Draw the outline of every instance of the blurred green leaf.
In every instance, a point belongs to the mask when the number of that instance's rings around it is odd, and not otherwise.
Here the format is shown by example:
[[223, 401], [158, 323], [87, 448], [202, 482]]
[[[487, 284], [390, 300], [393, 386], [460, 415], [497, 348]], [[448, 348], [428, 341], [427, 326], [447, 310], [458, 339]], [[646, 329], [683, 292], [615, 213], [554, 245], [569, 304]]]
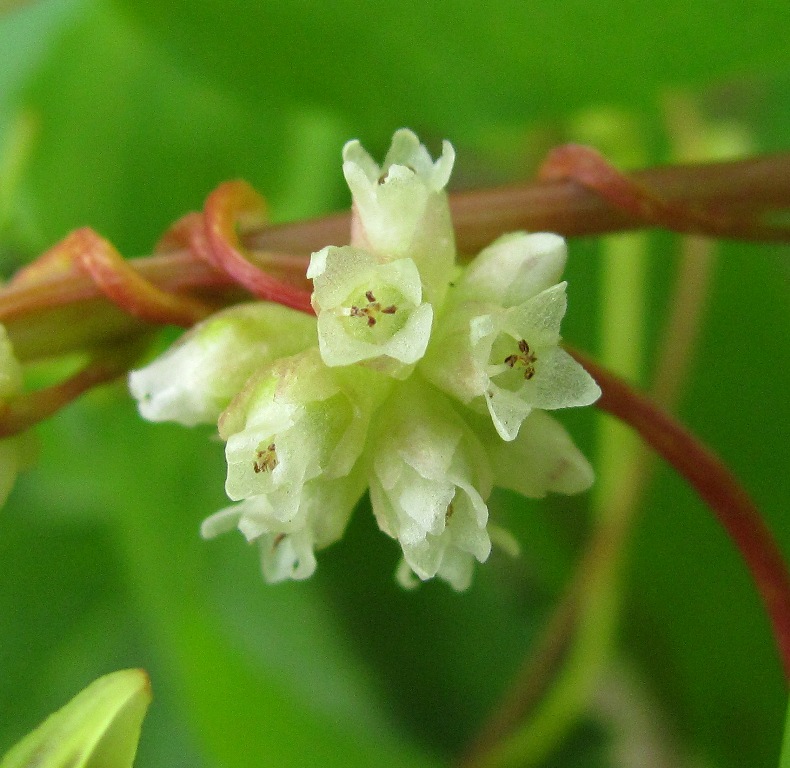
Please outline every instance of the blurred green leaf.
[[146, 674], [143, 670], [125, 670], [107, 675], [95, 681], [49, 718], [8, 752], [0, 763], [1, 768], [131, 768], [137, 748], [142, 721], [151, 699], [150, 683]]
[[788, 36], [790, 9], [784, 3], [767, 0], [753, 3], [747, 18], [736, 0], [712, 4], [664, 0], [637, 7], [569, 0], [552, 3], [464, 2], [424, 4], [416, 1], [356, 3], [347, 1], [309, 7], [296, 2], [262, 2], [253, 6], [237, 0], [220, 5], [191, 3], [184, 0], [146, 4], [117, 0], [117, 4], [151, 29], [166, 46], [190, 66], [251, 101], [272, 100], [279, 104], [297, 94], [316, 103], [331, 103], [353, 118], [359, 129], [388, 133], [403, 123], [415, 127], [447, 125], [497, 115], [516, 120], [573, 112], [592, 101], [651, 106], [657, 89], [668, 84], [683, 85], [777, 67], [777, 62], [788, 62]]

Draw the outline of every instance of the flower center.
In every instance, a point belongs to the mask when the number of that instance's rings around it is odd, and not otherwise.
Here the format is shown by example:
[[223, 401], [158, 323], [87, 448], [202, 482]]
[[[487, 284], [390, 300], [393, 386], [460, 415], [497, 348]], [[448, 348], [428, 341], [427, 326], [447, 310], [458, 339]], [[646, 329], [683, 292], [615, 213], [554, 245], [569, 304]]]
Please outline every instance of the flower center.
[[[379, 177], [377, 183], [381, 185], [385, 184], [389, 176], [390, 168], [386, 168], [388, 169], [382, 173]], [[416, 174], [416, 170], [413, 166], [409, 164], [405, 164], [405, 167], [413, 173]]]
[[276, 447], [275, 443], [271, 443], [264, 449], [260, 449], [256, 451], [253, 467], [255, 473], [272, 472], [279, 462], [276, 452]]
[[529, 345], [526, 340], [522, 339], [518, 342], [518, 353], [509, 355], [503, 362], [511, 369], [518, 368], [523, 368], [523, 375], [525, 380], [531, 379], [535, 374], [535, 369], [534, 365], [537, 361], [537, 357], [530, 349]]
[[397, 306], [393, 304], [382, 308], [381, 302], [377, 301], [372, 291], [368, 290], [365, 294], [365, 297], [368, 301], [367, 305], [361, 307], [356, 305], [352, 305], [348, 313], [352, 317], [366, 318], [367, 326], [372, 327], [376, 325], [380, 314], [392, 315], [397, 312]]

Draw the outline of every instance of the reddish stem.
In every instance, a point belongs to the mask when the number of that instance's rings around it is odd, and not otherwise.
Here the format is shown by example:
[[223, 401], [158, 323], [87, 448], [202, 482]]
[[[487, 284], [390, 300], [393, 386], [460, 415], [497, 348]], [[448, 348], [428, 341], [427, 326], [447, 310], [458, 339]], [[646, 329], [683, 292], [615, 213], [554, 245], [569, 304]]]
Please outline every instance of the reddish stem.
[[127, 373], [134, 358], [128, 349], [120, 353], [100, 355], [95, 358], [76, 374], [62, 382], [36, 391], [23, 394], [11, 399], [0, 407], [0, 438], [7, 437], [24, 431], [53, 415], [85, 392], [94, 387], [113, 380]]
[[635, 429], [648, 444], [683, 476], [709, 506], [740, 552], [751, 574], [769, 616], [787, 680], [790, 682], [790, 578], [781, 551], [754, 504], [719, 457], [703, 445], [687, 430], [648, 398], [582, 353], [572, 350], [573, 354], [596, 379], [604, 393], [596, 405], [625, 422]]
[[668, 200], [659, 192], [617, 169], [593, 148], [581, 145], [568, 144], [552, 149], [539, 170], [539, 179], [545, 181], [571, 180], [587, 188], [618, 209], [642, 222], [681, 232], [698, 233], [716, 237], [749, 238], [753, 239], [790, 238], [790, 227], [763, 225], [755, 216], [749, 215], [738, 218], [728, 215], [722, 215], [699, 204], [694, 205]]
[[216, 308], [190, 297], [166, 291], [141, 275], [130, 262], [124, 259], [111, 243], [89, 228], [85, 227], [72, 232], [35, 261], [18, 272], [10, 282], [5, 296], [31, 291], [36, 296], [51, 286], [67, 283], [82, 273], [92, 282], [97, 290], [130, 315], [146, 322], [158, 324], [172, 324], [189, 327], [213, 312]]
[[73, 233], [63, 241], [63, 246], [72, 248], [77, 265], [86, 272], [106, 296], [124, 311], [141, 320], [158, 324], [172, 324], [189, 328], [212, 313], [216, 308], [192, 298], [165, 291], [143, 278], [118, 252], [109, 242], [88, 228], [83, 228]]
[[[598, 234], [645, 226], [644, 219], [627, 213], [575, 182], [570, 180], [529, 183], [450, 194], [450, 202], [458, 246], [462, 253], [475, 253], [504, 232], [520, 229], [554, 231], [567, 236]], [[673, 205], [688, 205], [751, 221], [766, 211], [786, 209], [790, 203], [790, 153], [738, 161], [701, 165], [659, 167], [629, 174], [631, 179]], [[278, 275], [277, 286], [303, 286], [306, 255], [331, 243], [340, 245], [349, 242], [350, 214], [341, 212], [324, 218], [269, 227], [253, 228], [242, 237], [244, 253], [257, 269]], [[71, 264], [59, 266], [38, 261], [18, 274], [34, 271], [30, 280], [14, 279], [0, 294], [0, 320], [7, 323], [36, 312], [94, 298], [101, 292]], [[164, 243], [165, 252], [150, 258], [135, 259], [129, 264], [148, 280], [169, 291], [202, 289], [226, 292], [236, 279], [196, 257], [195, 247], [177, 235]], [[300, 308], [310, 311], [303, 296]], [[182, 244], [184, 250], [170, 251]], [[262, 252], [248, 252], [249, 247]]]
[[204, 212], [205, 233], [209, 248], [205, 255], [218, 267], [234, 278], [237, 283], [259, 298], [276, 302], [311, 314], [310, 290], [305, 290], [277, 279], [255, 266], [246, 253], [236, 228], [241, 220], [246, 224], [261, 224], [264, 218], [265, 206], [263, 198], [245, 181], [230, 181], [222, 184], [210, 194], [206, 201]]
[[[505, 232], [519, 230], [556, 232], [567, 237], [595, 235], [650, 226], [650, 222], [607, 201], [597, 193], [571, 180], [533, 181], [492, 188], [450, 193], [450, 204], [458, 248], [461, 253], [474, 254]], [[664, 166], [629, 173], [629, 178], [673, 206], [701, 209], [742, 221], [754, 222], [756, 217], [775, 210], [786, 210], [790, 204], [790, 153], [708, 164]], [[244, 238], [249, 248], [307, 255], [329, 244], [348, 244], [350, 233], [350, 213], [341, 213], [310, 221], [296, 222], [250, 231]], [[788, 241], [785, 229], [743, 233], [744, 239]], [[689, 231], [687, 226], [680, 226], [678, 231]]]

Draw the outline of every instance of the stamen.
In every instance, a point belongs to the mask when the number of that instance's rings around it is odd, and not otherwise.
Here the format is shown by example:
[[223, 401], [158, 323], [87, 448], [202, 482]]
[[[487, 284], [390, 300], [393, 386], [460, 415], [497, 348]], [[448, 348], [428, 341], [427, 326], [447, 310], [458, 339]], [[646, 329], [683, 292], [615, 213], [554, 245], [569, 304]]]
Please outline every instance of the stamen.
[[387, 307], [382, 307], [380, 303], [376, 299], [372, 291], [367, 290], [364, 297], [368, 300], [368, 304], [363, 307], [352, 305], [348, 314], [352, 317], [361, 317], [366, 318], [368, 327], [372, 327], [376, 325], [379, 314], [386, 314], [391, 315], [396, 313], [397, 309], [397, 305], [391, 305]]
[[454, 507], [452, 502], [450, 502], [447, 507], [445, 514], [445, 524], [447, 524], [454, 513]]
[[279, 462], [276, 452], [276, 444], [271, 442], [265, 450], [258, 450], [256, 453], [256, 458], [253, 463], [253, 468], [255, 473], [266, 472], [272, 472]]
[[529, 345], [526, 340], [521, 339], [518, 344], [519, 353], [508, 356], [504, 361], [504, 364], [511, 368], [518, 366], [524, 367], [524, 379], [529, 381], [535, 374], [535, 369], [534, 365], [537, 361], [537, 357], [530, 349]]

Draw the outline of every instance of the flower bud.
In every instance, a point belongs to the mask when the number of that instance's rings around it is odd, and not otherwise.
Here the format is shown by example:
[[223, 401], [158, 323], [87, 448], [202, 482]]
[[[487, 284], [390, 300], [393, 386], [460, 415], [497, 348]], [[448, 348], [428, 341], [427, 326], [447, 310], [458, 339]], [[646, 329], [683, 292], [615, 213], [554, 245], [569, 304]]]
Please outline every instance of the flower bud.
[[390, 149], [381, 166], [377, 165], [357, 141], [348, 142], [343, 151], [343, 171], [353, 196], [352, 227], [352, 245], [370, 251], [378, 257], [392, 260], [408, 257], [415, 262], [422, 278], [426, 301], [439, 306], [443, 301], [454, 268], [455, 256], [454, 234], [445, 187], [452, 171], [455, 155], [452, 144], [443, 141], [441, 157], [434, 162], [426, 149], [411, 130], [401, 129], [394, 134]]
[[174, 421], [187, 426], [215, 422], [222, 411], [254, 371], [279, 357], [296, 353], [315, 343], [315, 320], [306, 314], [272, 303], [259, 302], [233, 306], [214, 315], [190, 329], [165, 352], [144, 368], [129, 372], [130, 393], [137, 399], [141, 415], [151, 421]]

